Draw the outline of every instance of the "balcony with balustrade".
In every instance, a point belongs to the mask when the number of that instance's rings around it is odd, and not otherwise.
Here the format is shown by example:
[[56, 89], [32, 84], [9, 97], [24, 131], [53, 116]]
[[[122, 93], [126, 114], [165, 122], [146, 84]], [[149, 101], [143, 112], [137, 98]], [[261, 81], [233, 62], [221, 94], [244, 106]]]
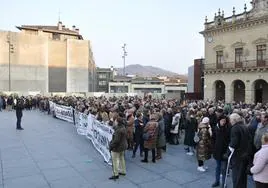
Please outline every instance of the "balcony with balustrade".
[[246, 71], [253, 71], [268, 70], [268, 59], [263, 59], [265, 60], [248, 60], [240, 62], [231, 62], [215, 63], [205, 63], [204, 66], [204, 72], [207, 73], [227, 72], [231, 72]]

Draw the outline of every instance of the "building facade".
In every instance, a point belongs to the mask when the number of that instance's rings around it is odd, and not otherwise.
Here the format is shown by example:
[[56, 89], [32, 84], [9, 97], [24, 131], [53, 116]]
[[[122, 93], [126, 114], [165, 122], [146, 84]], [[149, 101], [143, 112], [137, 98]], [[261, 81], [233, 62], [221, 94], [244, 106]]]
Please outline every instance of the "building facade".
[[268, 102], [268, 58], [267, 54], [268, 40], [268, 0], [254, 0], [251, 2], [252, 8], [248, 11], [246, 4], [243, 13], [237, 14], [234, 7], [233, 10], [233, 16], [225, 17], [224, 12], [219, 11], [216, 15], [215, 13], [214, 21], [210, 22], [206, 18], [204, 31], [201, 32], [205, 39], [205, 53], [204, 76], [205, 81], [204, 88], [204, 99], [224, 100], [227, 102], [244, 102], [249, 103], [264, 102]]
[[103, 92], [108, 93], [109, 91], [109, 82], [113, 80], [115, 73], [115, 72], [113, 67], [109, 68], [97, 68], [96, 71], [96, 92]]
[[22, 92], [29, 91], [37, 91], [42, 93], [49, 92], [88, 92], [91, 86], [89, 82], [93, 79], [92, 69], [94, 69], [95, 65], [90, 43], [88, 40], [83, 40], [83, 36], [79, 34], [79, 29], [74, 26], [71, 30], [67, 28], [59, 21], [57, 26], [24, 25], [17, 27], [21, 32], [0, 31], [0, 91]]
[[187, 94], [186, 94], [188, 99], [192, 99], [197, 100], [204, 99], [204, 59], [202, 58], [200, 59], [195, 59], [194, 61], [194, 65], [188, 68], [188, 79]]
[[137, 94], [142, 95], [150, 93], [158, 96], [165, 95], [166, 98], [174, 98], [183, 99], [184, 95], [187, 90], [187, 80], [186, 80], [179, 78], [157, 77], [135, 77], [119, 76], [115, 76], [113, 80], [114, 81], [109, 82], [109, 93], [133, 93]]

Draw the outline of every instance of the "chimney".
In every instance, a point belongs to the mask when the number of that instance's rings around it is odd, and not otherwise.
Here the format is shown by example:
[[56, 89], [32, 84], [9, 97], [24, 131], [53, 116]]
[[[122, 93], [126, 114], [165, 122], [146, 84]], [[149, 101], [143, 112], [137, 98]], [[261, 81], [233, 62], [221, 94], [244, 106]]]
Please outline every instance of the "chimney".
[[78, 34], [79, 32], [79, 28], [76, 28], [75, 30]]
[[58, 23], [58, 30], [62, 30], [62, 22], [60, 20]]
[[75, 32], [76, 27], [74, 24], [72, 27], [73, 32], [74, 30]]

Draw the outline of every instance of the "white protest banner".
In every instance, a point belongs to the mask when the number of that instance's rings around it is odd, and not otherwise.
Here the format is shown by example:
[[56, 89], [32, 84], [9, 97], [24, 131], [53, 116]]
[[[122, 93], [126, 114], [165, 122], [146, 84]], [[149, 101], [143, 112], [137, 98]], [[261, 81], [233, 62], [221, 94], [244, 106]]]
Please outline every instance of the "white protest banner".
[[88, 124], [88, 115], [86, 115], [82, 113], [78, 112], [80, 113], [76, 113], [77, 117], [76, 119], [75, 117], [76, 121], [75, 119], [76, 123], [77, 133], [80, 135], [86, 135], [87, 128]]
[[89, 115], [88, 118], [88, 124], [86, 134], [87, 138], [89, 138], [92, 142], [96, 150], [100, 152], [100, 153], [104, 158], [104, 160], [108, 163], [110, 162], [111, 156], [109, 150], [109, 144], [112, 139], [112, 136], [114, 131], [111, 127], [96, 120], [93, 116]]
[[112, 139], [113, 132], [114, 132], [113, 128], [106, 124], [104, 124], [96, 120], [94, 116], [90, 114], [86, 115], [77, 111], [73, 112], [73, 108], [61, 105], [59, 105], [50, 101], [50, 109], [54, 111], [55, 116], [58, 118], [75, 124], [77, 131], [78, 135], [84, 135], [89, 139], [90, 139], [93, 144], [93, 145], [98, 152], [102, 155], [105, 161], [109, 164], [110, 164], [111, 157], [109, 149], [109, 144]]
[[68, 107], [61, 105], [55, 104], [54, 102], [55, 116], [58, 118], [72, 123], [74, 122], [73, 117], [73, 111], [72, 107]]

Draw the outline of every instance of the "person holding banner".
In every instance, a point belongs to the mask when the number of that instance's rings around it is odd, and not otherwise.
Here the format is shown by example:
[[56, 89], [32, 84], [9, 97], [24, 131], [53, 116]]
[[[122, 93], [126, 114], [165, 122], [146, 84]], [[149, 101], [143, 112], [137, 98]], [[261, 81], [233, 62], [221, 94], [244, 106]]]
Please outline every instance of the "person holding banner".
[[[128, 146], [127, 143], [127, 131], [125, 127], [123, 118], [119, 116], [117, 116], [114, 121], [114, 131], [111, 142], [110, 141], [109, 149], [111, 153], [112, 160], [113, 174], [114, 175], [109, 178], [110, 180], [114, 180], [119, 179], [119, 175], [121, 175], [125, 176], [126, 174], [126, 168], [124, 155], [125, 149], [126, 151]], [[119, 172], [119, 167], [121, 167], [121, 172]]]

